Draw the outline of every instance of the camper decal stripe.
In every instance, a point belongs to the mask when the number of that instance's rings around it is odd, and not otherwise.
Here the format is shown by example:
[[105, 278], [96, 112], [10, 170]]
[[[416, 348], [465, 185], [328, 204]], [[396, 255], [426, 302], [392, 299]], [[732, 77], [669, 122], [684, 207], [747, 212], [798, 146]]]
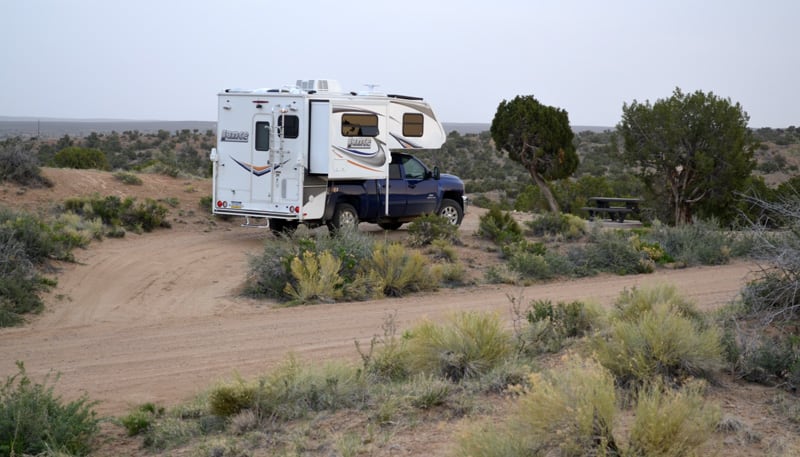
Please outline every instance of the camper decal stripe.
[[367, 151], [345, 148], [337, 146], [333, 146], [334, 151], [341, 155], [353, 160], [361, 164], [373, 167], [381, 167], [385, 165], [387, 160], [386, 154], [384, 148], [384, 143], [376, 139], [378, 147], [378, 151]]
[[390, 133], [391, 136], [400, 143], [401, 146], [406, 149], [416, 148], [417, 149], [421, 148], [422, 147], [409, 141], [399, 136], [392, 133]]
[[251, 172], [255, 175], [260, 177], [265, 175], [269, 173], [274, 170], [276, 170], [288, 162], [288, 160], [280, 164], [260, 166], [253, 165], [246, 162], [242, 162], [232, 157], [230, 158], [236, 162], [236, 163], [249, 172]]

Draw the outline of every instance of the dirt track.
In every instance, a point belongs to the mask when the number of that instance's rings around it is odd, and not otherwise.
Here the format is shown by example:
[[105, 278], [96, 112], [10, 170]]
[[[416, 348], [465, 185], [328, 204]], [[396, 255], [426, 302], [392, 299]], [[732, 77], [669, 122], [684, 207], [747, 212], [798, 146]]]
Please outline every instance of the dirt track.
[[77, 252], [79, 264], [68, 265], [59, 276], [59, 285], [51, 295], [48, 311], [26, 327], [0, 330], [0, 344], [3, 354], [0, 371], [3, 376], [15, 373], [14, 360], [24, 360], [29, 373], [37, 377], [51, 370], [62, 374], [57, 390], [70, 398], [84, 391], [101, 402], [97, 409], [104, 414], [123, 414], [133, 405], [147, 401], [174, 404], [237, 372], [246, 377], [262, 373], [292, 352], [303, 359], [357, 358], [353, 339], [366, 340], [379, 331], [386, 316], [394, 310], [403, 328], [423, 316], [435, 318], [455, 310], [494, 310], [508, 316], [510, 309], [507, 293], [527, 299], [548, 298], [555, 301], [579, 299], [608, 304], [625, 288], [658, 283], [675, 283], [684, 294], [703, 307], [715, 307], [730, 301], [739, 291], [752, 265], [737, 263], [726, 266], [661, 271], [656, 274], [624, 277], [606, 276], [520, 288], [508, 286], [484, 286], [414, 295], [405, 298], [289, 308], [277, 308], [237, 296], [236, 290], [247, 273], [247, 252], [260, 252], [266, 232], [244, 229], [208, 231], [167, 231], [92, 244], [89, 250]]
[[[380, 331], [386, 316], [397, 310], [397, 321], [403, 329], [424, 316], [436, 318], [457, 310], [493, 310], [510, 317], [508, 294], [526, 299], [589, 300], [608, 305], [626, 288], [662, 283], [676, 284], [683, 294], [705, 308], [721, 306], [736, 297], [753, 265], [743, 263], [683, 270], [663, 270], [654, 274], [622, 277], [605, 276], [525, 287], [487, 285], [364, 302], [284, 308], [239, 297], [238, 290], [247, 275], [247, 253], [260, 253], [268, 232], [229, 225], [210, 225], [207, 216], [196, 210], [200, 193], [208, 187], [208, 182], [176, 179], [158, 175], [142, 175], [143, 186], [123, 186], [108, 173], [90, 170], [46, 169], [46, 175], [58, 184], [53, 188], [24, 191], [2, 185], [3, 201], [23, 209], [42, 208], [65, 197], [93, 194], [180, 199], [172, 229], [92, 243], [88, 249], [75, 251], [78, 263], [65, 265], [57, 277], [58, 285], [46, 298], [46, 311], [21, 328], [0, 329], [0, 379], [16, 373], [15, 360], [23, 360], [29, 373], [37, 380], [51, 371], [62, 374], [56, 391], [71, 399], [86, 391], [91, 399], [101, 401], [96, 410], [103, 414], [124, 415], [131, 406], [150, 401], [168, 405], [177, 403], [238, 372], [246, 378], [262, 373], [285, 359], [290, 351], [300, 358], [318, 361], [336, 358], [358, 359], [353, 339], [367, 340]], [[480, 211], [474, 208], [461, 225], [462, 238], [472, 243]], [[470, 268], [480, 273], [484, 259], [497, 257], [476, 246], [461, 253], [471, 255]], [[403, 230], [390, 235], [395, 239], [403, 239]], [[378, 230], [363, 223], [362, 230]]]

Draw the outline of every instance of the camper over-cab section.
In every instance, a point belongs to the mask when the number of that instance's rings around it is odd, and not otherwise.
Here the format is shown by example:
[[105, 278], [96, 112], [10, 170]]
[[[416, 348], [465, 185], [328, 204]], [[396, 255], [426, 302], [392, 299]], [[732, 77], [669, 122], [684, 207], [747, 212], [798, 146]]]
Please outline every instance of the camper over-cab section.
[[[299, 80], [295, 85], [276, 89], [226, 90], [218, 94], [217, 146], [212, 152], [214, 213], [260, 217], [313, 224], [325, 223], [326, 207], [330, 202], [330, 184], [337, 181], [388, 180], [392, 151], [440, 148], [446, 138], [444, 130], [430, 106], [421, 98], [389, 94], [344, 92], [335, 80]], [[388, 215], [388, 198], [384, 205]]]

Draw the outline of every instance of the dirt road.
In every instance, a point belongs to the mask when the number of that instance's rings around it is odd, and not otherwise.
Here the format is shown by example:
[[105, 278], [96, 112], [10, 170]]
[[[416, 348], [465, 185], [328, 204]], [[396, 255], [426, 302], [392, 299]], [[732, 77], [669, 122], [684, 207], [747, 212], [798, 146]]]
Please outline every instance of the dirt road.
[[[705, 308], [723, 305], [736, 296], [753, 266], [741, 263], [724, 266], [660, 271], [654, 274], [635, 276], [605, 276], [525, 287], [486, 285], [375, 301], [284, 308], [239, 297], [238, 290], [247, 275], [247, 253], [260, 253], [269, 233], [228, 224], [213, 224], [197, 204], [200, 197], [210, 186], [208, 181], [142, 174], [142, 185], [125, 186], [110, 173], [91, 170], [45, 169], [45, 174], [56, 184], [53, 188], [21, 189], [5, 184], [0, 185], [3, 202], [24, 210], [42, 209], [67, 197], [97, 195], [178, 200], [172, 229], [92, 243], [88, 249], [75, 251], [77, 263], [64, 265], [57, 277], [58, 285], [46, 298], [46, 311], [21, 328], [0, 329], [0, 379], [16, 373], [15, 360], [23, 361], [29, 374], [38, 380], [51, 371], [62, 374], [55, 390], [66, 398], [74, 398], [85, 392], [91, 399], [101, 401], [96, 410], [103, 414], [124, 415], [130, 407], [149, 400], [171, 406], [238, 372], [245, 377], [258, 375], [284, 360], [290, 352], [302, 359], [319, 361], [337, 358], [358, 359], [353, 340], [367, 340], [380, 331], [386, 316], [396, 310], [398, 323], [404, 329], [423, 317], [437, 318], [458, 310], [492, 310], [510, 318], [509, 294], [526, 299], [589, 300], [608, 305], [626, 288], [663, 283], [675, 284], [683, 294]], [[480, 209], [472, 209], [462, 224], [461, 233], [468, 246], [461, 251], [473, 271], [480, 275], [484, 260], [498, 257], [474, 243]], [[384, 236], [376, 227], [362, 224], [362, 230], [373, 230]], [[404, 230], [390, 235], [394, 239], [404, 239]]]
[[60, 284], [48, 297], [47, 311], [25, 327], [0, 330], [0, 376], [15, 374], [14, 361], [23, 360], [29, 373], [38, 379], [51, 370], [62, 374], [56, 390], [70, 399], [85, 391], [90, 398], [101, 402], [96, 409], [103, 414], [124, 415], [131, 406], [148, 401], [170, 405], [182, 401], [237, 372], [247, 378], [262, 373], [283, 360], [291, 352], [301, 359], [320, 361], [335, 358], [358, 359], [353, 339], [367, 340], [378, 332], [386, 316], [397, 309], [397, 319], [403, 329], [425, 316], [435, 319], [455, 310], [491, 310], [510, 317], [510, 304], [506, 294], [532, 299], [546, 298], [555, 301], [581, 299], [609, 305], [624, 288], [664, 283], [676, 284], [684, 295], [704, 307], [717, 307], [735, 298], [752, 266], [741, 262], [725, 266], [660, 271], [654, 274], [634, 276], [605, 276], [524, 287], [486, 285], [376, 301], [284, 308], [239, 297], [237, 290], [247, 273], [247, 253], [259, 253], [267, 234], [262, 231], [237, 228], [208, 231], [197, 230], [163, 231], [94, 243], [88, 250], [76, 252], [78, 263], [67, 265], [58, 278]]

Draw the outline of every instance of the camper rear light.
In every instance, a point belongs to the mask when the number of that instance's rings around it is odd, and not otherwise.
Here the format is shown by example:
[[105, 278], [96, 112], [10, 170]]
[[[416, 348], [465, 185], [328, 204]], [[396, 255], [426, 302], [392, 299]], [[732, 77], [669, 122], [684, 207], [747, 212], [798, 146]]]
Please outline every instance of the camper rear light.
[[300, 207], [298, 206], [290, 206], [289, 209], [291, 213], [295, 213], [299, 214], [300, 212]]
[[217, 201], [216, 205], [220, 208], [225, 207], [227, 207], [227, 202], [221, 201]]

